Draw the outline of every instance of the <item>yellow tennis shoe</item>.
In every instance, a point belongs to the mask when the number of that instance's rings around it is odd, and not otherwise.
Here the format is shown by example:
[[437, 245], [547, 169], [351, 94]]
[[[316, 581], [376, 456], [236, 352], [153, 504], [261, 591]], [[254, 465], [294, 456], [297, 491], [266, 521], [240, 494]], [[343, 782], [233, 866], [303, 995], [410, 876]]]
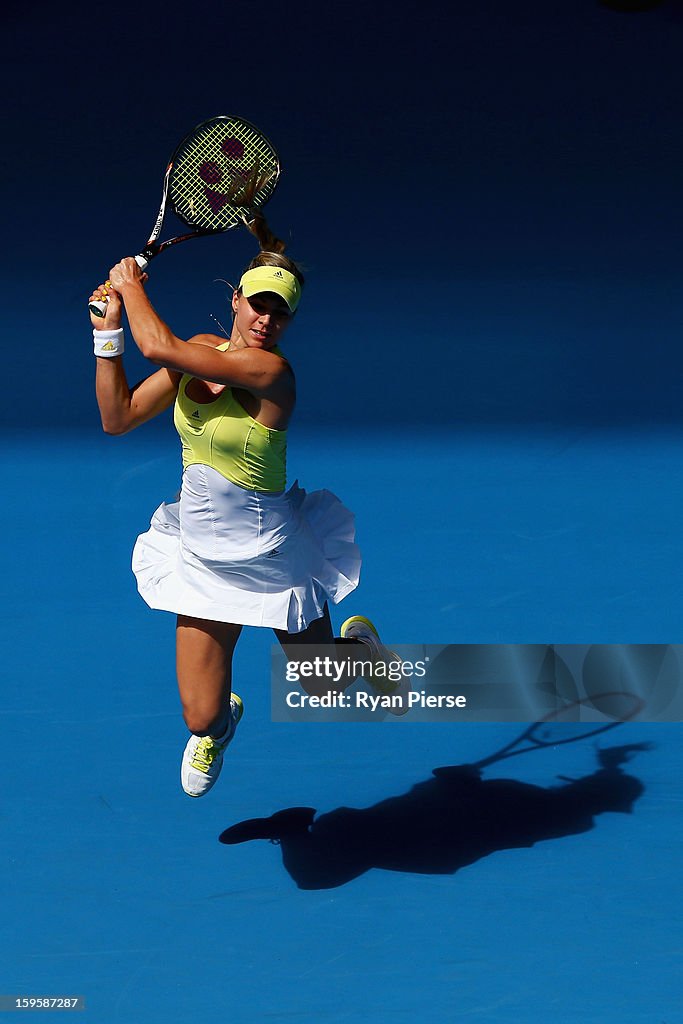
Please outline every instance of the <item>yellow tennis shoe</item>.
[[224, 736], [219, 738], [191, 735], [185, 749], [181, 765], [181, 782], [183, 790], [191, 797], [201, 797], [211, 789], [219, 777], [223, 762], [223, 754], [234, 737], [237, 726], [243, 715], [243, 704], [241, 698], [233, 692], [230, 702], [231, 714], [229, 727]]
[[392, 714], [399, 716], [406, 714], [409, 709], [408, 695], [411, 690], [410, 679], [401, 672], [401, 678], [397, 681], [391, 679], [389, 673], [390, 668], [394, 671], [403, 664], [401, 658], [382, 644], [377, 630], [373, 623], [366, 617], [358, 615], [349, 618], [342, 624], [340, 632], [342, 638], [356, 640], [364, 644], [370, 649], [372, 666], [372, 670], [365, 679], [380, 695], [391, 697], [390, 701], [382, 702], [382, 706]]

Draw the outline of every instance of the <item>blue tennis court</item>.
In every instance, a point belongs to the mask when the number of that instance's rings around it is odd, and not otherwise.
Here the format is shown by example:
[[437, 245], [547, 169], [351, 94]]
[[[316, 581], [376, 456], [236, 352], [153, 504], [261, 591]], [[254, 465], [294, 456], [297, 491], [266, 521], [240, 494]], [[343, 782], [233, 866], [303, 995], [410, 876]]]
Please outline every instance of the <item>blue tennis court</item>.
[[[149, 611], [136, 594], [128, 563], [132, 539], [160, 498], [177, 487], [178, 458], [169, 433], [139, 431], [122, 439], [62, 434], [54, 446], [33, 442], [8, 460], [22, 502], [5, 508], [6, 562], [4, 859], [4, 992], [84, 995], [87, 1019], [99, 1022], [184, 1020], [206, 1011], [237, 1020], [439, 1020], [536, 1021], [550, 1012], [557, 1021], [675, 1022], [678, 1012], [681, 726], [624, 724], [600, 739], [523, 755], [485, 770], [483, 783], [499, 787], [463, 796], [461, 781], [440, 790], [431, 770], [480, 760], [516, 734], [518, 725], [430, 723], [283, 724], [270, 722], [269, 631], [246, 630], [237, 649], [235, 687], [245, 700], [245, 717], [215, 790], [201, 801], [188, 800], [179, 787], [178, 766], [186, 735], [174, 690], [173, 616]], [[311, 488], [330, 483], [355, 512], [366, 564], [360, 590], [333, 614], [336, 626], [348, 608], [373, 614], [389, 642], [668, 641], [677, 636], [680, 495], [679, 434], [637, 436], [564, 433], [450, 434], [441, 442], [378, 436], [375, 446], [354, 445], [352, 435], [295, 430], [290, 470]], [[597, 771], [600, 748], [640, 744], [624, 770], [643, 785], [632, 812], [566, 818], [552, 839], [530, 821], [526, 801], [565, 778], [580, 779]], [[295, 807], [313, 808], [317, 816], [307, 837], [222, 845], [217, 837], [233, 825]], [[409, 491], [388, 510], [379, 500], [406, 473], [419, 473], [424, 484], [416, 501]], [[42, 508], [29, 500], [39, 479], [49, 500]], [[444, 489], [443, 462], [448, 461], [452, 483]]]

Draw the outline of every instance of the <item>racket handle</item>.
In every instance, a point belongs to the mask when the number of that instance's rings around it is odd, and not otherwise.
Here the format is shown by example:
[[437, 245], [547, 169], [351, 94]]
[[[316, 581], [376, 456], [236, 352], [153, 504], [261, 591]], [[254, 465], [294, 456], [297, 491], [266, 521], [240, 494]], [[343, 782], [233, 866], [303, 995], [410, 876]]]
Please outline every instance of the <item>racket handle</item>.
[[[103, 318], [105, 315], [108, 299], [104, 300], [94, 300], [89, 303], [89, 311], [94, 315], [98, 317]], [[149, 262], [142, 254], [135, 255], [135, 260], [141, 270], [145, 270]]]

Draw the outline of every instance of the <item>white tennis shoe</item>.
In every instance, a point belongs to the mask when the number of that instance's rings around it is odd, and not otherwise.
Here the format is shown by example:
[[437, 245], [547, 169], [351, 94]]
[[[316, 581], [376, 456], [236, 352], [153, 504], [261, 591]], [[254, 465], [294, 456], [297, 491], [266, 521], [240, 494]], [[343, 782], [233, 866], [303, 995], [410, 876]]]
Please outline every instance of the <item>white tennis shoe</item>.
[[399, 681], [391, 680], [382, 666], [388, 666], [392, 663], [394, 669], [402, 664], [402, 659], [382, 644], [377, 629], [368, 618], [359, 615], [348, 618], [342, 625], [340, 631], [342, 638], [357, 640], [369, 647], [374, 668], [366, 680], [380, 695], [393, 698], [387, 704], [386, 710], [397, 716], [405, 715], [409, 709], [408, 695], [411, 691], [410, 679], [402, 673]]
[[192, 797], [201, 797], [211, 789], [219, 777], [223, 762], [223, 754], [234, 737], [237, 726], [243, 714], [243, 704], [241, 698], [233, 692], [230, 702], [231, 715], [228, 729], [222, 738], [192, 735], [185, 748], [181, 765], [181, 784], [185, 793]]

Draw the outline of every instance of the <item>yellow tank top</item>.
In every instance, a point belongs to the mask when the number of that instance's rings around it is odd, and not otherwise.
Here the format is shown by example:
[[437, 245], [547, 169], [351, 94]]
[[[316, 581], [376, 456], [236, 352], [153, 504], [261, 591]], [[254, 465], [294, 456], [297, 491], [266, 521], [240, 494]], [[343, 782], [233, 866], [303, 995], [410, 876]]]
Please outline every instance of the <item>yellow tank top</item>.
[[[271, 493], [282, 491], [286, 488], [286, 450], [287, 432], [267, 427], [253, 419], [237, 401], [228, 386], [210, 403], [195, 403], [186, 395], [186, 386], [193, 376], [186, 374], [181, 379], [174, 408], [174, 423], [182, 442], [183, 468], [197, 464], [209, 466], [233, 483], [245, 489]], [[219, 351], [226, 351], [229, 346], [229, 341], [217, 347]]]

